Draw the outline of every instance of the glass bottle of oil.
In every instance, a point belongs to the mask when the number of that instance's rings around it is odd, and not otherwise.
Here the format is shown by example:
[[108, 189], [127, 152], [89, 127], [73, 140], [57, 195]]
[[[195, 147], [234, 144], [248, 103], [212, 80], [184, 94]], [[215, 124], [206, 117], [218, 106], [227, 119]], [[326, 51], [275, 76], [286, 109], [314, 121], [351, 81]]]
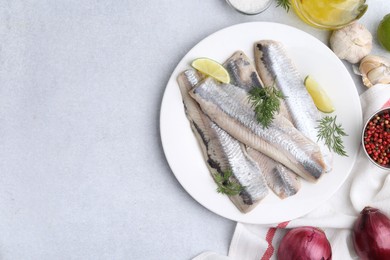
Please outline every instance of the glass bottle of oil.
[[305, 22], [315, 27], [327, 29], [336, 29], [344, 26], [358, 19], [365, 13], [367, 9], [367, 5], [365, 4], [365, 0], [292, 0], [291, 2], [294, 10], [301, 19]]

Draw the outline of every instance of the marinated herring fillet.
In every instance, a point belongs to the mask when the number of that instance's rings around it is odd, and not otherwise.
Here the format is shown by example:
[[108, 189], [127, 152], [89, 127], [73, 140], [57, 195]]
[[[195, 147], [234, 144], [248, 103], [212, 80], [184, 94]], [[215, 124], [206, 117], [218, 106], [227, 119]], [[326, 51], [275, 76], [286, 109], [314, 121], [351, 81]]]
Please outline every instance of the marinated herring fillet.
[[268, 128], [262, 127], [256, 120], [255, 114], [248, 101], [248, 96], [246, 91], [230, 84], [221, 84], [210, 78], [207, 78], [199, 84], [189, 93], [199, 104], [202, 109], [216, 124], [242, 143], [259, 151], [279, 162], [283, 164], [308, 181], [315, 182], [322, 174], [324, 170], [324, 165], [318, 145], [307, 138], [292, 125], [290, 121], [281, 116], [277, 116]]
[[[301, 186], [300, 180], [295, 173], [283, 165], [260, 152], [247, 146], [247, 152], [252, 159], [257, 162], [266, 181], [269, 188], [281, 199], [294, 195], [298, 192]], [[233, 84], [248, 91], [255, 87], [263, 88], [262, 84], [255, 67], [245, 53], [241, 51], [236, 51], [224, 64], [225, 67], [229, 72], [232, 84]]]
[[254, 87], [263, 87], [263, 84], [254, 66], [244, 52], [240, 51], [236, 51], [232, 56], [228, 58], [226, 62], [223, 64], [226, 69], [230, 75], [230, 80], [231, 78], [230, 84], [238, 86], [244, 89], [248, 92]]
[[249, 155], [253, 160], [257, 162], [266, 180], [268, 186], [279, 198], [284, 199], [291, 196], [296, 194], [300, 190], [301, 184], [298, 176], [288, 168], [279, 163], [260, 152], [252, 148], [247, 147], [247, 151]]
[[[224, 66], [230, 74], [231, 81], [230, 83], [244, 89], [248, 92], [255, 87], [259, 87], [261, 88], [265, 86], [261, 79], [255, 67], [244, 52], [240, 51], [236, 51], [224, 64]], [[280, 109], [279, 113], [291, 121], [290, 115], [286, 107], [284, 100], [281, 100], [280, 105]], [[274, 81], [272, 81], [265, 85], [270, 86], [274, 84]]]
[[247, 154], [244, 146], [219, 127], [206, 116], [202, 111], [196, 101], [191, 98], [188, 92], [201, 80], [201, 75], [194, 70], [186, 70], [179, 75], [177, 79], [182, 96], [186, 114], [190, 122], [193, 131], [201, 147], [202, 152], [212, 176], [215, 178], [215, 174], [219, 174], [223, 176], [227, 171], [231, 171], [233, 175], [232, 178], [234, 182], [238, 182], [243, 188], [239, 195], [229, 196], [229, 197], [239, 210], [245, 213], [253, 209], [268, 193], [268, 189], [266, 185], [265, 180], [258, 166]]
[[[271, 84], [276, 78], [276, 86], [287, 97], [285, 101], [288, 110], [291, 116], [294, 126], [300, 131], [314, 142], [317, 142], [317, 132], [316, 128], [321, 117], [320, 113], [317, 109], [305, 86], [301, 76], [295, 67], [292, 61], [288, 56], [283, 46], [280, 42], [269, 40], [263, 40], [255, 43], [254, 48], [256, 68], [264, 84]], [[331, 171], [332, 167], [333, 155], [324, 142], [320, 141], [318, 143], [325, 162], [326, 172]]]

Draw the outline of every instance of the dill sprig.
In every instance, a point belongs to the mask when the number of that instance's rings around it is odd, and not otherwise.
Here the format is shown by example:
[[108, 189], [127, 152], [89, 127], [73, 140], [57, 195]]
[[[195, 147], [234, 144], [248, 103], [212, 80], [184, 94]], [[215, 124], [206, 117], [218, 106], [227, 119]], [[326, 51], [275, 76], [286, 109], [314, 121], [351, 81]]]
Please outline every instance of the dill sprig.
[[342, 156], [348, 156], [345, 150], [343, 143], [342, 137], [347, 135], [341, 125], [336, 123], [336, 116], [332, 117], [330, 116], [326, 116], [320, 120], [318, 120], [319, 124], [316, 128], [318, 129], [318, 135], [317, 133], [318, 141], [323, 140], [329, 149]]
[[288, 12], [290, 8], [291, 4], [289, 0], [277, 0], [277, 7], [281, 6], [282, 7]]
[[274, 85], [262, 88], [256, 87], [252, 88], [249, 92], [249, 99], [253, 108], [255, 112], [257, 121], [265, 128], [268, 128], [275, 116], [275, 114], [279, 112], [280, 108], [280, 99], [284, 99], [285, 97], [280, 90], [276, 89], [275, 84]]
[[234, 181], [231, 181], [230, 178], [233, 174], [232, 170], [227, 170], [221, 174], [219, 173], [214, 174], [215, 180], [218, 186], [217, 191], [218, 193], [225, 194], [231, 196], [238, 195], [243, 189], [243, 187], [238, 183]]

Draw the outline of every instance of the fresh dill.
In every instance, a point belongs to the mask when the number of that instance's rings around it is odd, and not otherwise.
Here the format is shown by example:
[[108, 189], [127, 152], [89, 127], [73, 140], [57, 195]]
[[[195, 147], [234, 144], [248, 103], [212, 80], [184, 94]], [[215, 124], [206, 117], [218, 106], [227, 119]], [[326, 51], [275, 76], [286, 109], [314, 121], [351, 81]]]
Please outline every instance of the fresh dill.
[[227, 170], [221, 174], [219, 173], [214, 174], [215, 180], [218, 186], [217, 191], [219, 193], [231, 196], [238, 195], [243, 189], [243, 187], [238, 183], [234, 181], [231, 181], [230, 178], [233, 174], [231, 170]]
[[288, 12], [290, 8], [291, 4], [289, 0], [277, 0], [277, 7], [281, 6], [282, 7]]
[[268, 128], [275, 116], [275, 114], [279, 112], [280, 108], [280, 99], [284, 99], [285, 97], [280, 90], [276, 89], [275, 84], [271, 86], [267, 86], [262, 88], [256, 87], [252, 88], [249, 92], [249, 99], [253, 108], [255, 112], [257, 121], [265, 128]]
[[332, 117], [330, 116], [326, 116], [320, 120], [318, 120], [319, 124], [316, 128], [318, 129], [318, 135], [317, 133], [318, 141], [323, 140], [329, 149], [342, 156], [348, 156], [345, 150], [343, 143], [342, 137], [344, 136], [348, 136], [345, 132], [341, 125], [336, 123], [336, 116]]

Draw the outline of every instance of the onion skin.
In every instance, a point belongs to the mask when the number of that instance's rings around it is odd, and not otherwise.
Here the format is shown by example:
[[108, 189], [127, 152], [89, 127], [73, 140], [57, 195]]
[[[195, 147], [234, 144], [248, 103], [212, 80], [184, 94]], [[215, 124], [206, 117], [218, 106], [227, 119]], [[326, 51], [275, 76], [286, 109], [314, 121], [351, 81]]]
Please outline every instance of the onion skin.
[[289, 231], [283, 238], [280, 243], [277, 254], [277, 259], [280, 260], [318, 260], [331, 260], [332, 258], [331, 246], [324, 232], [320, 229], [313, 227], [308, 226], [302, 227], [295, 228]]
[[353, 242], [356, 252], [361, 260], [386, 260], [390, 259], [390, 219], [376, 208], [369, 207], [365, 207], [361, 212], [359, 216], [354, 225], [353, 234], [352, 233]]

